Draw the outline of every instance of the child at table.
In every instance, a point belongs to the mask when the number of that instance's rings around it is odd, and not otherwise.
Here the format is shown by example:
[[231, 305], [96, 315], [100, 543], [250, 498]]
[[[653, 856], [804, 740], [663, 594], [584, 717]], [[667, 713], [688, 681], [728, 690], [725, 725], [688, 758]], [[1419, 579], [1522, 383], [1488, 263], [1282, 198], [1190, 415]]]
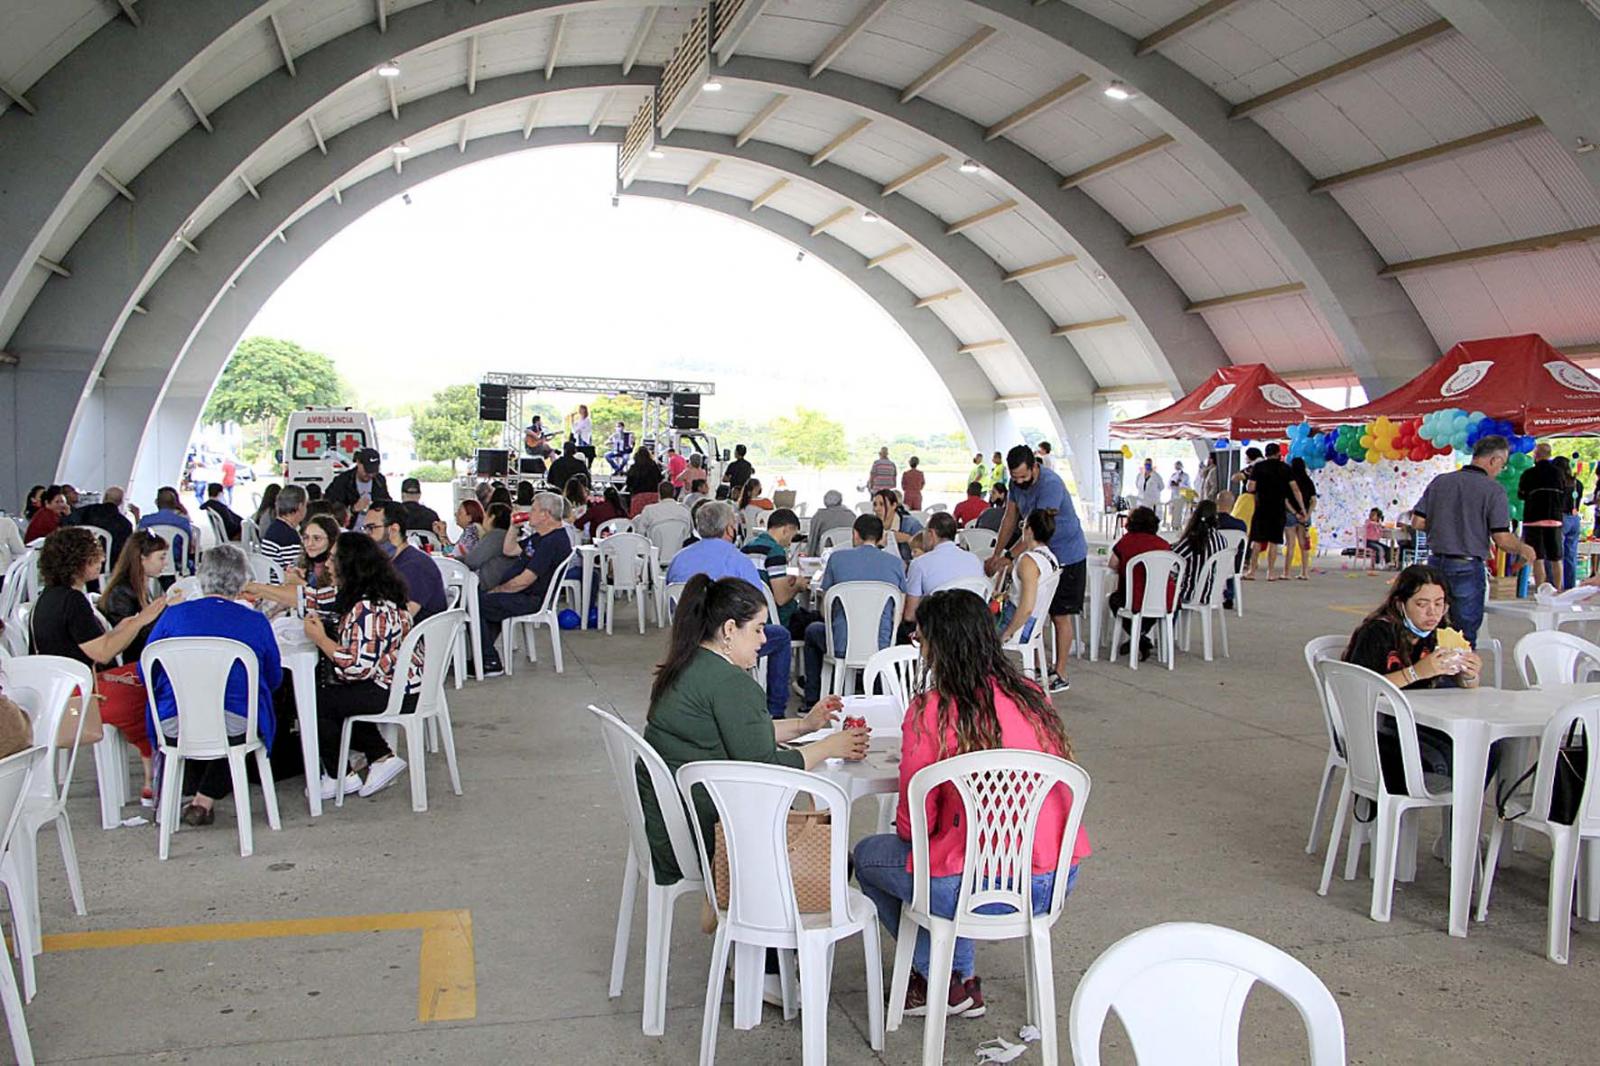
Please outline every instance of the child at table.
[[1387, 568], [1390, 560], [1388, 544], [1384, 540], [1383, 512], [1379, 508], [1373, 507], [1364, 526], [1363, 538], [1369, 554], [1369, 571], [1375, 571], [1381, 554], [1383, 567]]

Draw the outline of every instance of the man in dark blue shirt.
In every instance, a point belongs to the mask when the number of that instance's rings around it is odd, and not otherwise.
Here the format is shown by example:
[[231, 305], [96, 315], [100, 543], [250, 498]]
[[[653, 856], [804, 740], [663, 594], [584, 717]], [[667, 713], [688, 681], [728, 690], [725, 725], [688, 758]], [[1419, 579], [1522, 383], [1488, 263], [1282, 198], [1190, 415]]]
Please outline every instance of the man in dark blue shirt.
[[404, 508], [393, 501], [379, 501], [372, 504], [363, 519], [364, 531], [386, 551], [407, 589], [408, 609], [415, 621], [420, 622], [446, 609], [447, 599], [441, 571], [429, 555], [410, 545], [405, 539]]
[[573, 543], [568, 529], [563, 525], [564, 500], [554, 493], [544, 492], [535, 496], [530, 507], [528, 525], [533, 531], [529, 538], [519, 544], [515, 529], [505, 539], [505, 555], [519, 557], [518, 562], [497, 587], [479, 591], [480, 616], [484, 634], [484, 671], [486, 676], [502, 674], [503, 666], [495, 642], [499, 637], [500, 623], [506, 619], [536, 612], [541, 608], [552, 581], [561, 581], [564, 562], [573, 554]]

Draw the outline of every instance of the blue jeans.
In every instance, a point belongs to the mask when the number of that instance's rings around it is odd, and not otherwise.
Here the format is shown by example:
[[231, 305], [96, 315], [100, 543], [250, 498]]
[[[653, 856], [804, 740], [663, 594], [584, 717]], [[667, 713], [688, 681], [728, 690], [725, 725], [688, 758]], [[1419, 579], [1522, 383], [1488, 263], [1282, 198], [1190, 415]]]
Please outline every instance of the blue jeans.
[[790, 635], [785, 627], [775, 624], [766, 624], [764, 630], [766, 640], [757, 654], [767, 656], [767, 702], [770, 716], [775, 719], [784, 719], [787, 715], [792, 658], [792, 643]]
[[[853, 858], [857, 880], [862, 890], [877, 908], [880, 921], [891, 937], [898, 936], [901, 906], [912, 899], [914, 876], [905, 869], [912, 845], [892, 833], [866, 836], [854, 847]], [[936, 916], [953, 918], [959, 897], [961, 874], [930, 878], [930, 911]], [[963, 981], [975, 975], [975, 945], [971, 940], [957, 937], [954, 948], [953, 970]], [[1033, 913], [1048, 913], [1056, 874], [1052, 872], [1032, 875]], [[913, 956], [913, 968], [925, 978], [929, 977], [930, 943], [927, 931], [919, 929]], [[978, 908], [978, 914], [1010, 914], [1013, 909], [997, 903]], [[1079, 867], [1072, 866], [1069, 872], [1067, 894], [1073, 890]], [[942, 982], [933, 982], [934, 987], [942, 987]]]
[[1581, 537], [1581, 518], [1576, 514], [1568, 514], [1563, 517], [1562, 549], [1563, 567], [1562, 591], [1573, 588], [1577, 582], [1576, 575], [1578, 559], [1578, 544]]
[[1443, 558], [1437, 555], [1430, 555], [1429, 564], [1440, 571], [1445, 578], [1450, 598], [1450, 616], [1468, 642], [1474, 646], [1483, 621], [1486, 585], [1486, 573], [1482, 561]]

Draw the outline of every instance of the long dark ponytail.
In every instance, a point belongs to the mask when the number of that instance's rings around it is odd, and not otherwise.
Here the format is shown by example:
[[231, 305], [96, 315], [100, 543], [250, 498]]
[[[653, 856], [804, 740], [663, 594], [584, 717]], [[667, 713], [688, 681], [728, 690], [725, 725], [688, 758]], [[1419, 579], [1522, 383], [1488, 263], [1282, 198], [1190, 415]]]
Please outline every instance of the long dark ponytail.
[[965, 590], [954, 589], [932, 594], [917, 605], [917, 625], [932, 681], [926, 695], [936, 702], [939, 758], [952, 754], [946, 748], [946, 734], [953, 730], [957, 738], [957, 754], [1003, 747], [1002, 732], [995, 705], [995, 689], [1011, 699], [1032, 725], [1042, 750], [1071, 760], [1074, 754], [1056, 710], [1039, 687], [1023, 675], [1018, 667], [1003, 653], [994, 622], [983, 599]]
[[688, 580], [676, 607], [666, 658], [657, 668], [650, 695], [650, 712], [652, 716], [657, 703], [679, 678], [699, 652], [703, 643], [714, 638], [727, 621], [746, 624], [765, 610], [766, 602], [762, 592], [741, 578], [724, 578], [713, 582], [706, 574], [696, 574]]

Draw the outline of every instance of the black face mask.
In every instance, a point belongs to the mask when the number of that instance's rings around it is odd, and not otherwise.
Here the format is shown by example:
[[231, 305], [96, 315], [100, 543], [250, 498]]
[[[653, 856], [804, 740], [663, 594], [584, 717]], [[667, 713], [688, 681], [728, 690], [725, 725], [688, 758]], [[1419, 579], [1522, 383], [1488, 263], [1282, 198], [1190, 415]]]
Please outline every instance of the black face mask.
[[331, 544], [330, 547], [325, 549], [319, 554], [312, 554], [307, 550], [306, 557], [310, 563], [319, 565], [325, 562], [328, 558], [331, 552]]

